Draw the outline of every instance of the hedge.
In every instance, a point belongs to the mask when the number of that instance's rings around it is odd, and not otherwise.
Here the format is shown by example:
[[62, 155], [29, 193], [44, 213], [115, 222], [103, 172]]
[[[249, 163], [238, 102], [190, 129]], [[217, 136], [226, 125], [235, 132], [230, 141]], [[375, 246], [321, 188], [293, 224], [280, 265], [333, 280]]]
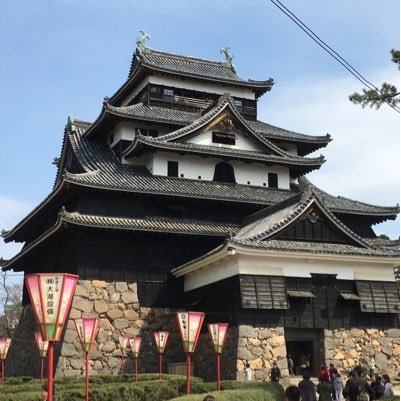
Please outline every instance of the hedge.
[[[186, 392], [186, 376], [164, 375], [163, 380], [159, 381], [159, 376], [154, 374], [139, 375], [139, 380], [136, 384], [134, 375], [112, 376], [97, 376], [91, 377], [90, 397], [91, 401], [165, 401], [175, 399], [186, 400], [186, 396], [182, 397]], [[283, 386], [274, 383], [258, 382], [250, 382], [222, 381], [221, 386], [222, 392], [218, 394], [218, 401], [240, 401], [244, 400], [257, 401], [279, 401], [283, 399]], [[27, 378], [10, 378], [1, 389], [0, 401], [41, 401], [41, 385], [39, 380]], [[55, 379], [55, 401], [80, 401], [84, 399], [85, 391], [84, 378], [68, 377]], [[192, 377], [191, 382], [191, 396], [188, 400], [200, 400], [208, 393], [216, 394], [217, 383], [204, 383], [200, 378]]]

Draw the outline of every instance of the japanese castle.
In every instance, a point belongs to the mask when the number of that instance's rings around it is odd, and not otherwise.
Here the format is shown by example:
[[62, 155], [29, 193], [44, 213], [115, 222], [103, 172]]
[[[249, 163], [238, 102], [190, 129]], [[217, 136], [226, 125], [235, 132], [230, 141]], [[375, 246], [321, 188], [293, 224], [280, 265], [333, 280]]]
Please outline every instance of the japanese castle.
[[[260, 81], [238, 77], [229, 48], [221, 49], [223, 61], [214, 61], [153, 50], [144, 45], [148, 35], [138, 38], [127, 79], [112, 97], [105, 99], [98, 117], [93, 123], [69, 116], [65, 129], [53, 191], [14, 228], [2, 233], [5, 242], [24, 242], [23, 250], [2, 265], [3, 270], [23, 271], [27, 274], [43, 272], [62, 272], [78, 274], [80, 278], [64, 335], [59, 347], [56, 375], [80, 375], [83, 371], [83, 356], [71, 319], [98, 314], [101, 322], [95, 350], [90, 353], [92, 374], [118, 374], [120, 367], [118, 335], [142, 336], [144, 341], [139, 364], [144, 372], [157, 372], [157, 361], [152, 331], [162, 329], [171, 332], [165, 359], [166, 365], [185, 361], [175, 318], [176, 311], [189, 310], [206, 312], [205, 323], [228, 322], [230, 327], [222, 358], [222, 379], [242, 379], [245, 363], [250, 363], [257, 379], [266, 379], [274, 360], [287, 376], [287, 356], [291, 354], [296, 366], [302, 355], [309, 357], [313, 374], [321, 363], [334, 363], [342, 372], [360, 363], [365, 366], [373, 355], [379, 371], [392, 374], [399, 371], [399, 287], [392, 270], [399, 265], [399, 241], [377, 238], [371, 226], [397, 217], [399, 206], [378, 206], [327, 193], [313, 184], [313, 171], [324, 165], [325, 157], [309, 155], [330, 144], [331, 135], [311, 136], [276, 127], [258, 119], [257, 100], [273, 88], [273, 79]], [[25, 289], [24, 309], [18, 330], [20, 342], [13, 341], [7, 366], [9, 374], [36, 375], [39, 363], [34, 343], [35, 322]], [[212, 349], [205, 326], [197, 350], [193, 355], [195, 374], [213, 380], [215, 369]]]

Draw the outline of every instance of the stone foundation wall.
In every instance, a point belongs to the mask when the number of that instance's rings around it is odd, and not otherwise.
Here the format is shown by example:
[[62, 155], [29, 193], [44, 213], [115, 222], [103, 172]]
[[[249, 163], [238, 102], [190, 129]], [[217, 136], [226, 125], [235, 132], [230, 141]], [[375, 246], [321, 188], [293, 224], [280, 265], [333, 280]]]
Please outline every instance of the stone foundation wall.
[[[186, 363], [186, 358], [178, 330], [175, 309], [163, 308], [144, 308], [139, 305], [136, 284], [128, 284], [124, 282], [86, 281], [79, 280], [69, 317], [65, 328], [63, 341], [55, 344], [55, 360], [56, 376], [79, 376], [84, 374], [84, 354], [78, 341], [73, 319], [97, 314], [100, 319], [100, 327], [93, 349], [89, 354], [91, 371], [90, 375], [105, 374], [118, 374], [121, 370], [121, 352], [118, 341], [119, 335], [141, 336], [143, 340], [138, 365], [140, 372], [159, 372], [159, 360], [152, 332], [160, 330], [169, 331], [170, 335], [163, 360], [165, 373], [169, 363]], [[359, 363], [367, 367], [371, 356], [375, 358], [378, 372], [388, 374], [392, 377], [399, 375], [400, 353], [400, 329], [383, 330], [371, 329], [337, 330], [323, 330], [322, 337], [321, 363], [334, 363], [343, 375]], [[284, 377], [288, 376], [287, 356], [284, 327], [269, 328], [241, 324], [237, 327], [232, 324], [221, 358], [221, 378], [243, 380], [246, 362], [250, 364], [256, 380], [269, 380], [269, 374], [273, 361], [276, 361]], [[21, 375], [38, 377], [40, 361], [34, 338], [36, 324], [31, 307], [27, 304], [24, 308], [6, 363], [6, 375], [15, 376]], [[205, 323], [196, 351], [191, 357], [195, 365], [194, 374], [208, 380], [216, 380], [216, 354], [212, 347]], [[126, 357], [124, 367], [124, 373], [134, 373], [133, 358]]]
[[374, 357], [377, 365], [376, 372], [389, 374], [391, 376], [399, 376], [400, 368], [400, 329], [381, 330], [375, 329], [353, 329], [349, 330], [341, 329], [336, 330], [324, 330], [325, 359], [327, 364], [332, 363], [340, 370], [341, 374], [349, 371], [358, 364], [367, 367], [372, 356]]
[[[100, 326], [93, 349], [89, 354], [91, 370], [91, 375], [102, 374], [118, 374], [121, 370], [121, 352], [118, 339], [122, 334], [131, 337], [139, 336], [143, 338], [138, 364], [139, 372], [159, 372], [159, 359], [153, 336], [153, 332], [158, 330], [169, 331], [170, 335], [164, 358], [164, 371], [167, 372], [167, 363], [182, 362], [186, 360], [179, 334], [175, 316], [176, 311], [168, 308], [148, 308], [140, 307], [138, 300], [136, 283], [128, 284], [124, 282], [86, 281], [79, 281], [77, 286], [65, 332], [63, 344], [57, 365], [56, 376], [78, 376], [84, 374], [84, 354], [78, 341], [75, 327], [72, 319], [93, 315], [99, 316]], [[134, 373], [133, 359], [128, 357], [125, 352], [124, 373]]]
[[248, 362], [253, 370], [254, 380], [269, 380], [269, 373], [273, 362], [276, 361], [278, 366], [281, 370], [283, 376], [288, 376], [287, 354], [286, 349], [284, 333], [284, 328], [280, 327], [272, 328], [254, 327], [247, 325], [240, 325], [238, 335], [237, 376], [237, 380], [244, 380], [244, 370]]

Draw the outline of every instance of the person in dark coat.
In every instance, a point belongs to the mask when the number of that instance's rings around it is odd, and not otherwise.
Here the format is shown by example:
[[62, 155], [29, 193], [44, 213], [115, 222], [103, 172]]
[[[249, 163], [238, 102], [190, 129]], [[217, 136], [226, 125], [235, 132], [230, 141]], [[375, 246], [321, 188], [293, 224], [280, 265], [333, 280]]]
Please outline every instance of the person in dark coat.
[[350, 401], [357, 401], [357, 398], [361, 390], [368, 394], [372, 400], [374, 393], [369, 384], [366, 380], [358, 375], [358, 371], [355, 369], [352, 373], [350, 378], [347, 382], [345, 387], [343, 391], [343, 396]]
[[373, 399], [376, 400], [380, 399], [383, 396], [384, 392], [384, 384], [382, 383], [382, 379], [380, 375], [378, 374], [377, 374], [372, 377], [372, 381], [370, 385], [370, 386], [374, 393]]
[[317, 399], [315, 387], [315, 385], [310, 379], [310, 372], [306, 371], [305, 371], [303, 375], [303, 379], [300, 383], [299, 381], [298, 387], [301, 393], [302, 401], [316, 401]]
[[294, 385], [291, 385], [287, 387], [285, 391], [285, 401], [300, 401], [301, 399], [301, 395], [300, 391], [298, 387]]
[[270, 372], [270, 377], [272, 382], [279, 382], [279, 381], [281, 377], [281, 371], [279, 367], [278, 367], [276, 362], [273, 362], [273, 366]]
[[320, 382], [317, 386], [317, 392], [319, 395], [319, 401], [332, 401], [332, 385], [328, 378], [329, 377], [323, 376]]

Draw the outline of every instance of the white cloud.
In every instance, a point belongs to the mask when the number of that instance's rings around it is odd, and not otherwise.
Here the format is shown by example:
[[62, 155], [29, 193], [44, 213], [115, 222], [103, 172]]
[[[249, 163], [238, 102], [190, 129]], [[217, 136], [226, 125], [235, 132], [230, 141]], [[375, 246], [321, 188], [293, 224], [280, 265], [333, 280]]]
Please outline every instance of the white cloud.
[[[259, 119], [281, 127], [306, 134], [317, 135], [331, 134], [333, 141], [324, 149], [319, 150], [327, 160], [320, 170], [307, 175], [312, 182], [331, 194], [345, 196], [369, 203], [387, 206], [399, 203], [400, 158], [399, 115], [387, 105], [378, 110], [353, 105], [348, 99], [349, 94], [361, 90], [361, 85], [354, 78], [336, 78], [316, 79], [304, 77], [284, 84], [279, 88], [274, 87], [266, 106], [259, 110]], [[398, 83], [398, 73], [395, 68], [371, 74], [375, 82], [387, 81]], [[398, 219], [396, 223], [386, 224], [386, 229], [391, 231], [392, 236], [399, 236]]]

